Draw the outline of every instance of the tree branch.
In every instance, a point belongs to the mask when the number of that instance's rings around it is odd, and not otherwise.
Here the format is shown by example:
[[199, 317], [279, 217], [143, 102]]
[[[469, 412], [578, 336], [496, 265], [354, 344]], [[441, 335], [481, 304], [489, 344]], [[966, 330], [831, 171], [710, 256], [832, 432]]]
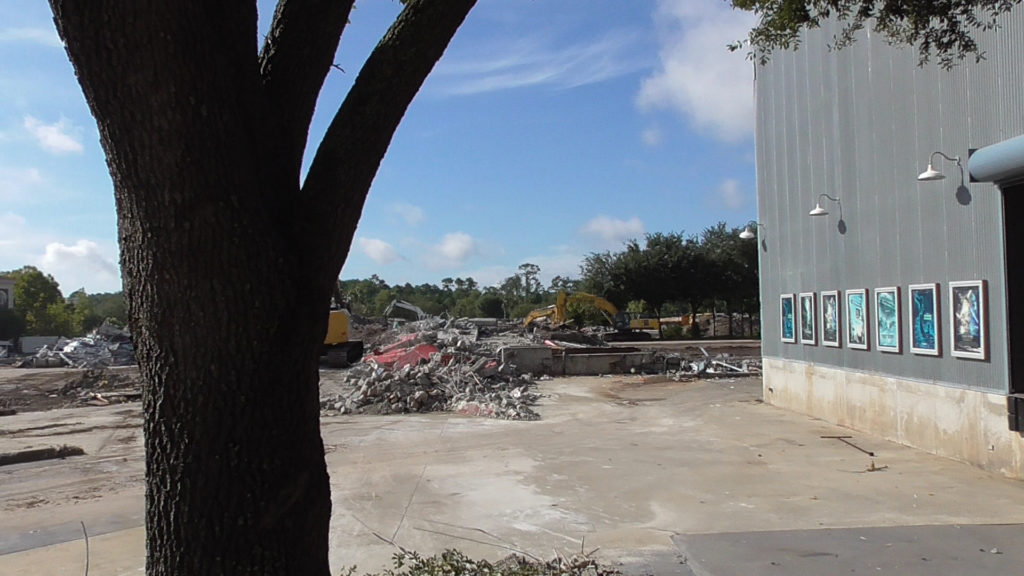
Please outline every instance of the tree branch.
[[332, 67], [336, 51], [355, 0], [279, 0], [269, 31], [259, 57], [259, 67], [266, 108], [265, 112], [271, 137], [283, 145], [274, 148], [289, 151], [287, 175], [298, 185], [302, 158], [315, 105], [325, 79]]
[[336, 114], [314, 158], [302, 189], [303, 207], [296, 212], [298, 230], [308, 239], [310, 251], [325, 244], [330, 247], [325, 255], [338, 270], [345, 260], [369, 189], [380, 163], [407, 108], [477, 0], [409, 0], [401, 14], [367, 60], [348, 95]]

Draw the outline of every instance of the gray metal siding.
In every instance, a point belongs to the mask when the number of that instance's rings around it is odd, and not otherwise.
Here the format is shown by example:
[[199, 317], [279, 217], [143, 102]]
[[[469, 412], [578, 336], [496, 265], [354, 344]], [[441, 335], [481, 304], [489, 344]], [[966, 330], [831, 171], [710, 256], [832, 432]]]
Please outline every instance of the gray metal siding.
[[[965, 180], [968, 149], [981, 147], [1024, 133], [1024, 15], [1020, 7], [1003, 19], [1001, 30], [982, 36], [987, 60], [966, 62], [947, 72], [932, 64], [918, 68], [916, 50], [893, 48], [872, 32], [864, 32], [853, 46], [837, 52], [824, 48], [840, 29], [832, 24], [809, 32], [799, 50], [776, 53], [769, 64], [757, 70], [757, 118], [759, 221], [766, 226], [761, 232], [761, 294], [763, 305], [763, 352], [767, 356], [997, 392], [1008, 391], [1002, 206], [1000, 192], [994, 185], [963, 182], [955, 164], [941, 160], [945, 181], [918, 183], [916, 177], [936, 149], [963, 159]], [[779, 295], [868, 288], [871, 306], [871, 349], [832, 348], [821, 346], [819, 324], [816, 346], [780, 342]], [[988, 360], [967, 360], [950, 356], [948, 282], [986, 279]], [[933, 357], [910, 353], [908, 285], [933, 282], [939, 284], [941, 356]], [[874, 288], [899, 286], [902, 352], [895, 354], [877, 351], [873, 318]], [[807, 214], [822, 192], [842, 200], [842, 224], [837, 204], [823, 202], [830, 215], [813, 218]]]

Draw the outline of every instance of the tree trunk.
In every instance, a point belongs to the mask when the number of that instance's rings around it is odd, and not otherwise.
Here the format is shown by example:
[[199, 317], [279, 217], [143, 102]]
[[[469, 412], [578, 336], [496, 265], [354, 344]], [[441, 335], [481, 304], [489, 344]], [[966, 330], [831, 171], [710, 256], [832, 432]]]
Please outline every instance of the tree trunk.
[[316, 95], [330, 67], [351, 3], [329, 0], [280, 3], [263, 55], [255, 54], [256, 10], [255, 2], [50, 0], [57, 25], [97, 122], [114, 184], [125, 295], [142, 376], [146, 467], [147, 574], [154, 575], [217, 574], [279, 574], [328, 575], [328, 530], [331, 511], [330, 490], [319, 426], [318, 358], [326, 328], [328, 304], [374, 173], [409, 102], [472, 6], [473, 0], [410, 0], [402, 16], [371, 56], [326, 136], [305, 184], [299, 187], [299, 164]]

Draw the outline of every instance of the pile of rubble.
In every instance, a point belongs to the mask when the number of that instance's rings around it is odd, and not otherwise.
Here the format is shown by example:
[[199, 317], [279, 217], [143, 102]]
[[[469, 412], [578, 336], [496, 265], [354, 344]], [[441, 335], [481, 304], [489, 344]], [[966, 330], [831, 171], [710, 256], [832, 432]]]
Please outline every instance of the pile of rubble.
[[727, 354], [720, 354], [713, 358], [708, 353], [703, 347], [698, 347], [703, 354], [703, 358], [696, 360], [687, 359], [678, 354], [670, 354], [660, 353], [656, 355], [650, 369], [664, 373], [676, 381], [688, 380], [696, 378], [705, 378], [740, 377], [760, 375], [762, 371], [762, 362], [760, 357], [733, 358]]
[[115, 366], [127, 366], [136, 364], [134, 348], [128, 332], [109, 323], [105, 323], [85, 336], [72, 339], [61, 338], [52, 346], [43, 346], [34, 356], [20, 360], [12, 365], [15, 367], [54, 367], [101, 368]]
[[389, 333], [381, 342], [391, 341], [366, 356], [363, 362], [345, 370], [343, 392], [321, 396], [322, 410], [344, 413], [390, 413], [448, 411], [505, 419], [534, 420], [540, 416], [531, 408], [540, 396], [531, 390], [535, 383], [530, 375], [520, 375], [515, 366], [497, 361], [497, 349], [509, 343], [509, 338], [479, 340], [481, 328], [464, 319], [447, 320], [431, 319], [407, 324]]

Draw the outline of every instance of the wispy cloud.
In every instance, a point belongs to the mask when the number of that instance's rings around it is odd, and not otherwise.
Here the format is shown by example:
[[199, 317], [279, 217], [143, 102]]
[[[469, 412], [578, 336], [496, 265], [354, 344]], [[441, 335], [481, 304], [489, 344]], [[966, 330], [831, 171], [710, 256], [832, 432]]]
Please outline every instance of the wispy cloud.
[[632, 53], [637, 38], [629, 32], [619, 32], [569, 45], [557, 46], [551, 41], [536, 37], [519, 38], [513, 41], [474, 46], [473, 56], [460, 58], [454, 55], [442, 61], [433, 77], [442, 92], [450, 94], [472, 94], [534, 86], [548, 86], [556, 88], [570, 88], [601, 82], [646, 67], [647, 63]]
[[721, 183], [712, 196], [712, 203], [729, 210], [740, 210], [746, 207], [748, 200], [748, 196], [741, 190], [739, 181], [732, 179], [727, 179]]
[[8, 28], [0, 30], [0, 43], [13, 43], [20, 42], [37, 44], [50, 47], [62, 47], [63, 45], [58, 35], [54, 29], [44, 28], [33, 28], [26, 27], [22, 28]]
[[415, 226], [424, 220], [424, 212], [420, 207], [405, 203], [394, 203], [388, 207], [389, 213], [401, 219], [409, 226]]
[[0, 200], [5, 203], [27, 199], [33, 189], [44, 182], [44, 178], [37, 168], [4, 167], [0, 166]]
[[580, 230], [580, 234], [598, 242], [600, 249], [620, 248], [623, 243], [630, 239], [637, 239], [645, 234], [645, 224], [637, 217], [633, 217], [627, 220], [622, 220], [600, 215], [587, 222]]
[[24, 127], [42, 148], [54, 154], [81, 153], [84, 149], [80, 139], [81, 130], [73, 126], [71, 122], [64, 118], [53, 124], [47, 124], [31, 116], [26, 116], [23, 123]]
[[65, 295], [86, 285], [111, 285], [120, 283], [120, 271], [114, 261], [104, 254], [99, 245], [94, 241], [82, 239], [70, 246], [59, 242], [52, 242], [46, 245], [45, 252], [38, 262], [40, 267], [58, 279]]
[[375, 262], [385, 265], [401, 260], [402, 256], [398, 252], [392, 245], [385, 241], [373, 238], [363, 238], [361, 237], [356, 240], [358, 248], [367, 256]]
[[751, 13], [731, 9], [727, 3], [710, 0], [659, 0], [655, 17], [657, 22], [661, 65], [655, 73], [644, 80], [637, 98], [637, 104], [642, 110], [671, 109], [681, 114], [698, 129], [726, 142], [736, 142], [752, 137], [754, 128], [753, 66], [745, 57], [745, 51], [729, 52], [726, 47], [728, 43], [745, 38], [750, 28], [756, 24], [756, 16]]
[[649, 127], [642, 132], [641, 137], [642, 142], [646, 145], [652, 147], [658, 146], [662, 140], [662, 133], [660, 129], [656, 127]]

